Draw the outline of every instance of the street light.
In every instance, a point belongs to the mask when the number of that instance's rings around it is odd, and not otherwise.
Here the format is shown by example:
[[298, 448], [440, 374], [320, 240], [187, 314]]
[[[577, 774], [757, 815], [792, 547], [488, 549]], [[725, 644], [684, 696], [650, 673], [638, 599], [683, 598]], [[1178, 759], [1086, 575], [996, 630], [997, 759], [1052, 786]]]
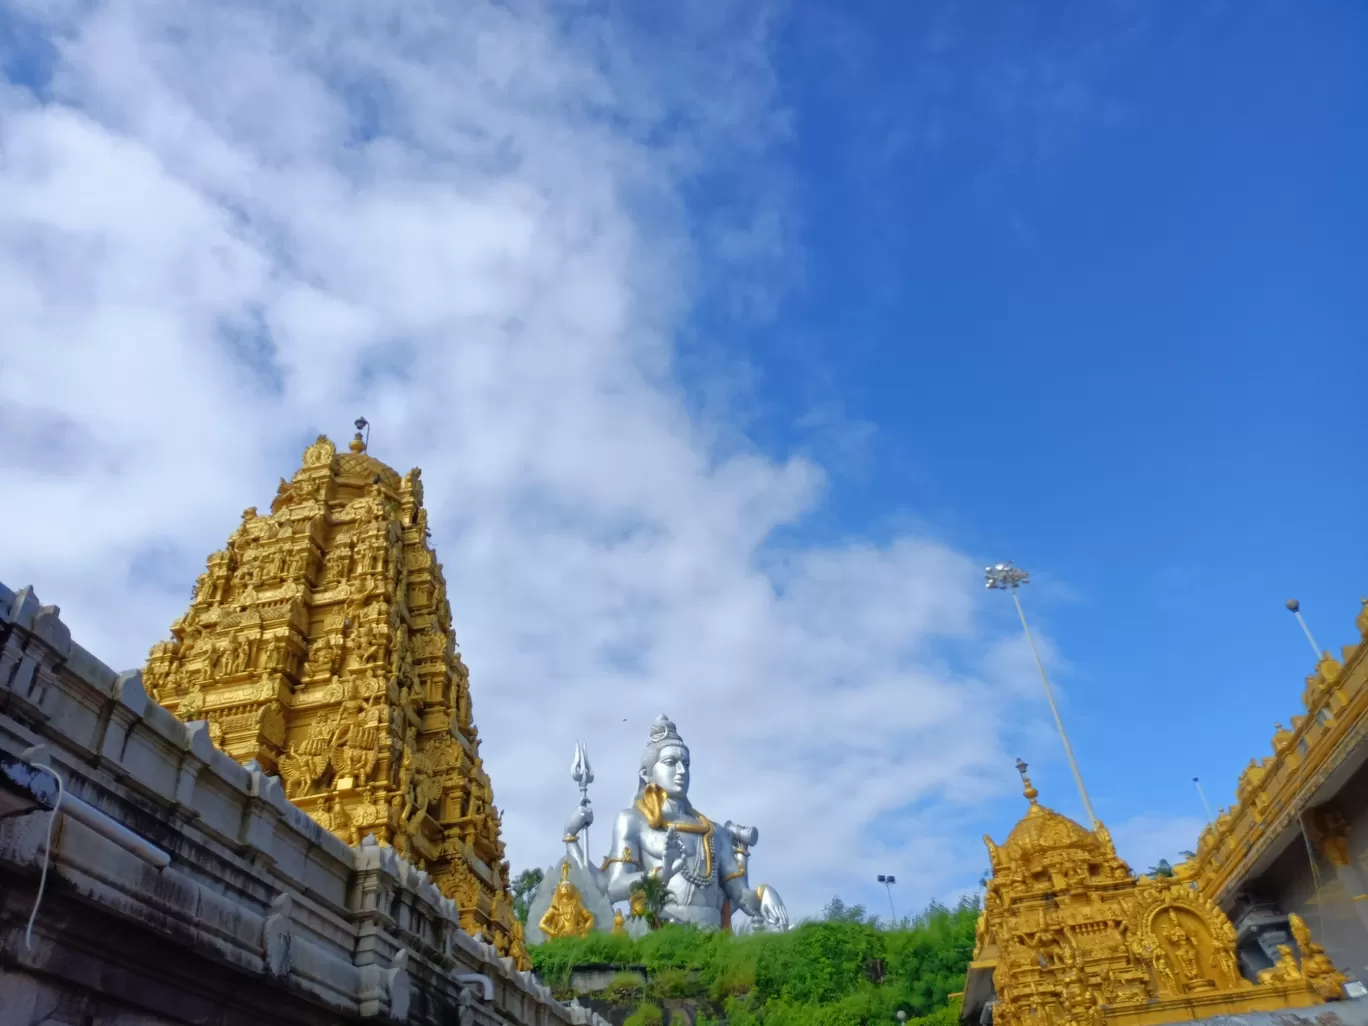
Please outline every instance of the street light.
[[1054, 718], [1078, 789], [1092, 828], [1096, 829], [1097, 821], [1054, 698], [1051, 686], [1017, 593], [1018, 587], [1029, 582], [1029, 573], [1017, 568], [1010, 561], [985, 568], [986, 587], [991, 590], [1007, 590], [1011, 595], [1040, 674], [1046, 697]]
[[879, 874], [876, 881], [885, 885], [890, 905], [891, 921], [896, 924], [896, 913], [890, 887], [896, 883], [896, 879], [894, 875], [887, 875]]
[[1313, 650], [1315, 659], [1319, 661], [1322, 657], [1322, 651], [1313, 636], [1301, 612], [1300, 604], [1297, 599], [1291, 598], [1285, 604], [1286, 608], [1292, 613], [1297, 620]]

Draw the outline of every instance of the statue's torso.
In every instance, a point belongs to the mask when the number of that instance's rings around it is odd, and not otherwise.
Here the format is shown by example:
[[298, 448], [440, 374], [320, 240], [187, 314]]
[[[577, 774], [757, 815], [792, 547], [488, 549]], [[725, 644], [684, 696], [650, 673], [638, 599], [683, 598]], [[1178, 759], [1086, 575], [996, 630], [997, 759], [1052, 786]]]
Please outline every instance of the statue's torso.
[[[719, 828], [702, 817], [682, 817], [674, 823], [684, 862], [670, 878], [667, 887], [676, 900], [666, 909], [667, 917], [701, 925], [719, 925], [726, 895], [721, 884], [724, 875], [721, 860], [723, 852]], [[652, 827], [638, 808], [621, 811], [619, 817], [626, 820], [626, 831], [633, 854], [644, 872], [653, 873], [663, 868], [668, 826]]]

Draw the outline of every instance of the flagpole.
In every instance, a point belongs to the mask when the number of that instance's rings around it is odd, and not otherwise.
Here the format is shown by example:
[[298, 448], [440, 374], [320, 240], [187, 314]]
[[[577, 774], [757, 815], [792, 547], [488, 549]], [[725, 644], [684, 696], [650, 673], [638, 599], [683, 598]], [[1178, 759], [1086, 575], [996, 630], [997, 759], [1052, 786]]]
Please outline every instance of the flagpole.
[[1085, 787], [1071, 744], [1055, 701], [1051, 685], [1017, 592], [1019, 585], [1029, 582], [1029, 574], [1008, 562], [985, 568], [986, 587], [992, 590], [1007, 590], [1012, 598], [1040, 675], [1044, 691], [1060, 737], [1086, 813], [1089, 819], [1091, 828], [1095, 830], [1098, 822]]

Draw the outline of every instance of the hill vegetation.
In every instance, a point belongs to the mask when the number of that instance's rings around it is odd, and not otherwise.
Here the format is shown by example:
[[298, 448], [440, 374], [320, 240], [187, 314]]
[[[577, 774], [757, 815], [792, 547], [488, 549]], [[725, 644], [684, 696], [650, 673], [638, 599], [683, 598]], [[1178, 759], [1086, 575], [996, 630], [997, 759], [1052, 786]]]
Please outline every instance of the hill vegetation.
[[962, 989], [973, 946], [978, 907], [971, 899], [952, 909], [933, 904], [921, 916], [895, 924], [879, 922], [858, 906], [847, 906], [835, 898], [821, 920], [805, 922], [784, 934], [758, 931], [729, 934], [700, 931], [688, 926], [667, 925], [638, 939], [602, 933], [550, 941], [529, 951], [538, 974], [563, 997], [569, 997], [570, 974], [577, 965], [645, 966], [649, 979], [644, 989], [638, 976], [623, 973], [597, 998], [633, 1008], [625, 1026], [657, 1026], [664, 1018], [664, 1006], [688, 1004], [698, 1026], [724, 1020], [731, 1026], [864, 1026], [868, 1024], [896, 1024], [898, 1011], [906, 1012], [908, 1026], [956, 1026], [960, 1004], [947, 996]]

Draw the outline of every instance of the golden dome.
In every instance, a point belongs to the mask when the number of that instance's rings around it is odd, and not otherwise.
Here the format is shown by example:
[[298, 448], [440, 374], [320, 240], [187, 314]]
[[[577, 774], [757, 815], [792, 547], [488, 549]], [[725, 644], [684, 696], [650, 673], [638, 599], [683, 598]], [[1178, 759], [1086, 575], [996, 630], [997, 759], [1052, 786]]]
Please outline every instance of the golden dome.
[[1092, 835], [1078, 823], [1052, 810], [1040, 805], [1033, 798], [1028, 813], [1012, 830], [1002, 847], [1012, 854], [1038, 849], [1071, 847], [1087, 843]]
[[1094, 839], [1094, 835], [1076, 822], [1038, 803], [1038, 793], [1026, 773], [1026, 765], [1018, 760], [1018, 769], [1022, 776], [1025, 796], [1030, 804], [1027, 815], [1012, 829], [1002, 847], [1003, 852], [1013, 859], [1027, 852], [1044, 849], [1056, 849], [1081, 846]]
[[359, 428], [349, 446], [350, 451], [339, 455], [337, 459], [338, 474], [346, 476], [364, 478], [368, 483], [378, 477], [385, 485], [393, 489], [399, 489], [401, 477], [397, 471], [367, 453], [366, 443]]

